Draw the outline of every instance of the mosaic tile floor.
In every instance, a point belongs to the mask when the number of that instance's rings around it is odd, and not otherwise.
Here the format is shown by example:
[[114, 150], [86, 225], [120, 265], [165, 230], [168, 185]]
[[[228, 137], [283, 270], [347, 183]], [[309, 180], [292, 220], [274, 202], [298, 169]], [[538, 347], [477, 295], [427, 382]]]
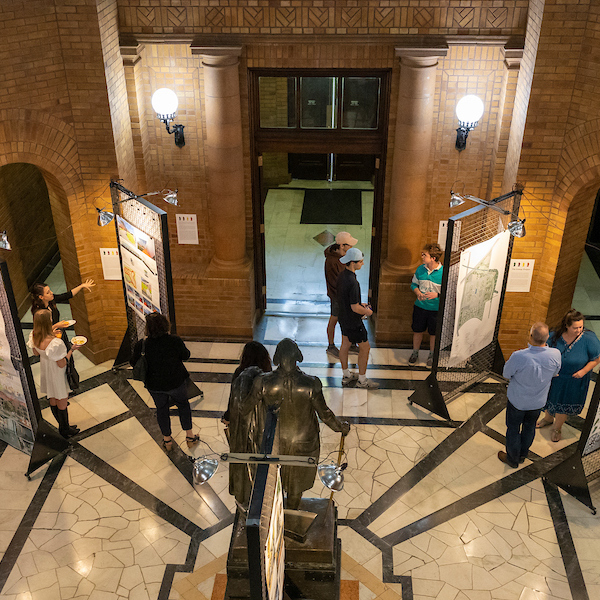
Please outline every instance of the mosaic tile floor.
[[[369, 367], [383, 385], [376, 391], [341, 388], [339, 365], [329, 363], [324, 346], [300, 345], [305, 357], [302, 369], [322, 376], [327, 401], [335, 412], [354, 423], [346, 442], [349, 466], [344, 490], [336, 495], [342, 544], [342, 579], [359, 582], [359, 599], [416, 600], [572, 600], [600, 598], [600, 523], [588, 508], [539, 478], [580, 433], [572, 427], [562, 444], [552, 444], [538, 431], [532, 455], [518, 470], [509, 469], [495, 458], [503, 443], [503, 406], [494, 396], [500, 385], [489, 380], [448, 405], [453, 421], [446, 422], [407, 401], [418, 378], [428, 371], [407, 365], [409, 351], [376, 347]], [[205, 486], [193, 486], [187, 448], [175, 417], [173, 423], [177, 448], [168, 456], [162, 451], [149, 393], [125, 371], [115, 374], [109, 371], [90, 376], [71, 400], [72, 420], [83, 428], [69, 456], [60, 455], [26, 481], [27, 456], [7, 446], [0, 457], [0, 598], [8, 600], [210, 599], [217, 576], [224, 574], [234, 506], [228, 491], [228, 465], [221, 464], [215, 477]], [[192, 401], [194, 426], [216, 452], [227, 448], [219, 414], [226, 408], [231, 374], [243, 345], [191, 341], [189, 369], [202, 394]], [[339, 435], [322, 427], [322, 457], [338, 448]], [[306, 495], [326, 497], [329, 493], [318, 483]], [[591, 484], [593, 499], [600, 505], [600, 485]], [[198, 457], [207, 450], [202, 445], [191, 452]], [[53, 423], [46, 407], [44, 416]]]

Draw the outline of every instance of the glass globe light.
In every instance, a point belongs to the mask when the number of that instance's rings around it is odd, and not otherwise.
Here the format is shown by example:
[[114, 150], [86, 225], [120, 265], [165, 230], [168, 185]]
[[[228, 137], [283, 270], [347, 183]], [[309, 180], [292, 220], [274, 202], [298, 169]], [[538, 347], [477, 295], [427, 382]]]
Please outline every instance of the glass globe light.
[[167, 88], [160, 88], [154, 92], [151, 100], [152, 106], [158, 117], [162, 121], [172, 120], [175, 116], [178, 106], [178, 99], [176, 93]]
[[466, 95], [458, 101], [456, 108], [456, 114], [460, 123], [476, 124], [482, 116], [484, 111], [484, 105], [482, 100], [478, 96], [472, 95]]

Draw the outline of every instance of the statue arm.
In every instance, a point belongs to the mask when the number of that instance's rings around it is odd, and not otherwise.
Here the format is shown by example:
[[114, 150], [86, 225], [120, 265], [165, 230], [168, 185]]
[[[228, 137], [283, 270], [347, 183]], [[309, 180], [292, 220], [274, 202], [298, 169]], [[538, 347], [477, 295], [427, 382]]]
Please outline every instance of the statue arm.
[[314, 386], [311, 395], [311, 401], [314, 409], [317, 413], [320, 419], [331, 429], [337, 432], [341, 432], [344, 436], [347, 435], [350, 429], [350, 425], [347, 421], [343, 421], [336, 416], [327, 405], [323, 394], [321, 380], [315, 376]]
[[262, 401], [263, 393], [262, 376], [256, 376], [253, 382], [252, 388], [249, 394], [246, 398], [241, 407], [242, 415], [245, 416], [249, 415], [257, 405]]

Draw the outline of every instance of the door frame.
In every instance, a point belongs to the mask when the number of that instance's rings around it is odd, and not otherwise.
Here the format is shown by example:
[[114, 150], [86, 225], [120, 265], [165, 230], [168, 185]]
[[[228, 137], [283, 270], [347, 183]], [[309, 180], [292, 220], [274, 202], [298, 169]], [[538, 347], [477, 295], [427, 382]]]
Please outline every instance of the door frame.
[[[388, 137], [391, 82], [391, 69], [356, 70], [348, 69], [270, 69], [248, 68], [248, 77], [251, 173], [255, 291], [256, 310], [262, 314], [266, 308], [266, 262], [264, 210], [262, 160], [262, 152], [358, 154], [370, 154], [375, 156], [374, 200], [371, 239], [371, 256], [368, 297], [373, 309], [377, 308], [381, 258], [385, 179], [385, 171]], [[293, 76], [381, 77], [381, 85], [378, 130], [354, 130], [260, 129], [260, 112], [258, 90], [258, 80], [260, 76], [280, 77]], [[297, 109], [299, 110], [299, 94], [297, 94]]]

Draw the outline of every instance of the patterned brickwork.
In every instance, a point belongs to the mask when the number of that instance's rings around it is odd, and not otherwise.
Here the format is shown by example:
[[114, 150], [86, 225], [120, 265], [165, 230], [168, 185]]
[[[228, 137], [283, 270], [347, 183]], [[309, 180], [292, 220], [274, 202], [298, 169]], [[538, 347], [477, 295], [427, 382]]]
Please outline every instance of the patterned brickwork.
[[96, 2], [91, 0], [67, 0], [18, 2], [9, 0], [0, 4], [0, 46], [6, 65], [1, 74], [4, 93], [0, 102], [0, 165], [28, 163], [39, 167], [46, 182], [68, 288], [79, 285], [82, 278], [93, 277], [99, 284], [94, 294], [80, 295], [73, 301], [73, 313], [78, 322], [78, 331], [91, 339], [83, 351], [91, 358], [98, 361], [114, 356], [124, 329], [123, 311], [117, 308], [122, 301], [121, 282], [103, 283], [98, 247], [114, 245], [114, 230], [97, 228], [94, 206], [107, 204], [107, 184], [111, 176], [118, 175], [110, 116]]
[[524, 32], [528, 4], [516, 0], [499, 5], [492, 1], [474, 1], [467, 3], [455, 0], [436, 5], [425, 3], [419, 6], [409, 0], [385, 3], [366, 0], [325, 1], [319, 0], [258, 0], [251, 5], [243, 0], [216, 3], [209, 0], [159, 0], [150, 4], [144, 0], [132, 0], [120, 3], [119, 14], [122, 32], [138, 34], [177, 34], [181, 35], [208, 34], [330, 35], [338, 34], [379, 35], [433, 34], [511, 35]]

